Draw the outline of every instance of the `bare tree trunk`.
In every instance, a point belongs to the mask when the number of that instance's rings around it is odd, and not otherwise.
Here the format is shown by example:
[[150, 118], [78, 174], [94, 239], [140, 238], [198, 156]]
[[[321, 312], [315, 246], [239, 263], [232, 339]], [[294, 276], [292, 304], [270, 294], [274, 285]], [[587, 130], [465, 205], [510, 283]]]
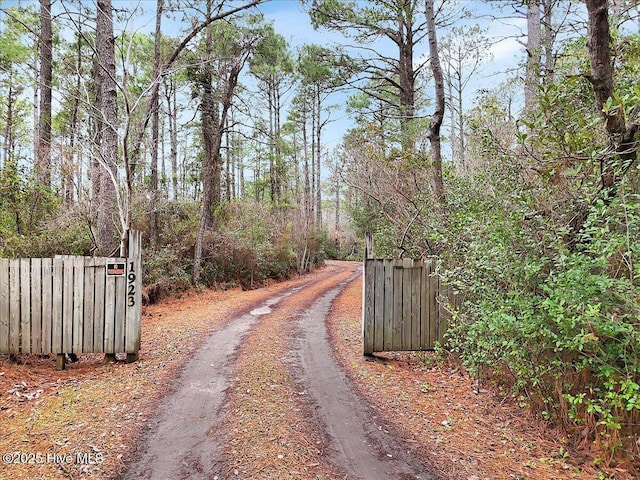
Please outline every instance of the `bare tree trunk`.
[[637, 160], [637, 155], [639, 147], [637, 139], [640, 127], [636, 122], [627, 127], [622, 108], [611, 109], [607, 111], [603, 110], [604, 104], [614, 95], [614, 65], [611, 53], [611, 40], [607, 0], [586, 0], [589, 26], [589, 40], [588, 44], [591, 68], [591, 75], [589, 79], [593, 87], [597, 107], [602, 113], [604, 121], [605, 130], [609, 138], [613, 154], [602, 160], [601, 175], [602, 189], [608, 198], [615, 196], [618, 184], [621, 178]]
[[114, 220], [115, 189], [114, 180], [118, 147], [118, 120], [115, 57], [115, 44], [113, 31], [112, 8], [111, 0], [97, 0], [96, 45], [97, 60], [96, 71], [97, 88], [99, 92], [99, 111], [101, 115], [99, 156], [100, 172], [97, 177], [99, 182], [99, 193], [97, 198], [98, 218], [97, 232], [98, 250], [100, 254], [109, 255], [114, 251], [118, 241]]
[[220, 199], [221, 178], [220, 153], [226, 119], [238, 81], [238, 77], [247, 57], [238, 60], [230, 69], [228, 78], [221, 80], [225, 82], [221, 103], [221, 111], [217, 106], [213, 93], [212, 85], [213, 75], [211, 71], [203, 76], [203, 94], [201, 108], [202, 128], [204, 145], [203, 174], [203, 192], [199, 225], [195, 249], [193, 279], [196, 284], [200, 281], [202, 258], [202, 251], [205, 232], [213, 226], [212, 208], [219, 205]]
[[310, 207], [309, 224], [311, 225], [315, 222], [316, 214], [315, 216], [316, 210], [316, 181], [317, 183], [316, 174], [316, 130], [317, 114], [315, 108], [315, 99], [313, 98], [311, 102], [311, 133], [310, 131], [311, 139], [311, 179], [309, 205]]
[[281, 135], [281, 122], [280, 118], [281, 108], [281, 98], [279, 84], [275, 83], [273, 88], [274, 96], [274, 133], [275, 147], [274, 151], [275, 155], [276, 179], [277, 205], [281, 204], [283, 199], [283, 195], [285, 188], [284, 182], [285, 176], [282, 154]]
[[225, 200], [229, 202], [232, 198], [232, 172], [231, 149], [230, 132], [230, 128], [229, 115], [225, 120], [224, 134], [225, 142]]
[[[455, 154], [458, 143], [457, 142], [457, 136], [456, 132], [457, 124], [456, 118], [455, 99], [453, 91], [453, 77], [451, 72], [452, 66], [452, 61], [450, 57], [445, 64], [446, 68], [443, 72], [446, 81], [447, 99], [447, 103], [449, 107], [450, 135], [450, 144], [451, 152]], [[455, 166], [458, 160], [454, 157], [453, 161]], [[446, 58], [446, 52], [445, 54], [445, 60]]]
[[544, 81], [545, 83], [553, 81], [553, 75], [555, 68], [555, 60], [553, 52], [553, 47], [556, 35], [553, 24], [553, 6], [554, 0], [543, 0], [543, 20], [544, 34], [543, 38], [544, 64]]
[[432, 155], [432, 182], [435, 199], [440, 208], [444, 207], [445, 197], [442, 170], [442, 162], [440, 129], [444, 118], [445, 108], [445, 98], [443, 74], [439, 57], [436, 27], [434, 5], [434, 0], [426, 0], [426, 5], [425, 12], [428, 32], [429, 46], [430, 64], [435, 84], [435, 92], [436, 108], [431, 120], [428, 137], [431, 145]]
[[[311, 197], [312, 188], [310, 176], [312, 168], [310, 168], [309, 155], [309, 151], [307, 128], [307, 120], [306, 115], [303, 115], [302, 122], [303, 147], [304, 163], [304, 202], [305, 224], [305, 230], [308, 228], [312, 221], [312, 195]], [[312, 163], [311, 167], [313, 167]]]
[[340, 232], [340, 215], [341, 201], [340, 197], [341, 183], [341, 173], [340, 168], [337, 164], [334, 175], [335, 176], [334, 181], [335, 203], [334, 229], [336, 233]]
[[13, 68], [10, 66], [9, 77], [9, 87], [6, 102], [6, 116], [4, 134], [3, 156], [2, 167], [3, 169], [11, 159], [12, 140], [13, 132], [13, 106], [14, 99], [12, 82], [13, 72]]
[[179, 176], [178, 169], [178, 143], [177, 120], [177, 96], [175, 82], [166, 76], [165, 81], [165, 94], [167, 102], [167, 112], [169, 127], [170, 149], [172, 198], [175, 202], [179, 198], [178, 181]]
[[316, 223], [318, 227], [321, 227], [323, 223], [322, 212], [322, 189], [321, 172], [322, 168], [321, 153], [322, 150], [321, 139], [322, 124], [321, 119], [321, 107], [320, 88], [318, 85], [316, 93], [316, 113], [317, 117], [316, 132], [316, 141], [315, 139], [316, 147]]
[[539, 79], [541, 60], [541, 23], [540, 0], [529, 0], [527, 7], [527, 46], [526, 44], [527, 57], [524, 92], [525, 96], [525, 105], [524, 109], [525, 115], [533, 113], [536, 109], [536, 98], [538, 93]]
[[166, 148], [166, 141], [167, 129], [166, 122], [167, 116], [166, 114], [161, 117], [160, 126], [159, 142], [160, 146], [160, 165], [159, 190], [159, 194], [163, 199], [167, 200], [169, 196], [167, 179]]
[[241, 151], [237, 158], [237, 170], [238, 184], [239, 194], [240, 198], [244, 199], [246, 195], [245, 183], [245, 179], [244, 166], [242, 158], [243, 156]]
[[298, 140], [297, 133], [295, 130], [293, 133], [293, 147], [294, 157], [293, 161], [294, 169], [294, 190], [295, 200], [297, 205], [302, 205], [301, 188], [300, 164], [298, 156]]
[[[457, 83], [456, 87], [457, 93], [458, 136], [458, 155], [463, 171], [465, 170], [465, 145], [464, 128], [465, 126], [464, 121], [463, 98], [463, 93], [464, 87], [462, 77], [462, 62], [461, 59], [457, 70], [456, 79]], [[459, 52], [458, 60], [462, 58], [462, 53]]]
[[[75, 94], [72, 101], [71, 110], [69, 149], [67, 161], [63, 171], [64, 193], [64, 201], [68, 206], [73, 202], [74, 194], [73, 187], [74, 189], [74, 156], [76, 149], [76, 140], [78, 136], [78, 130], [79, 126], [78, 117], [80, 102], [80, 91], [82, 79], [80, 74], [83, 60], [82, 57], [82, 40], [81, 35], [78, 35], [76, 41], [76, 72]], [[81, 166], [81, 161], [76, 163]], [[81, 177], [79, 174], [78, 180], [79, 182]]]
[[[152, 134], [150, 176], [150, 196], [151, 202], [149, 214], [149, 232], [151, 244], [155, 245], [158, 237], [158, 229], [157, 225], [158, 221], [157, 207], [158, 195], [158, 172], [159, 128], [159, 95], [155, 94], [151, 99], [153, 103], [151, 106], [151, 128]], [[161, 44], [162, 34], [161, 25], [164, 6], [164, 0], [157, 0], [154, 39], [154, 56], [153, 79], [154, 84], [159, 84], [161, 77]]]
[[52, 57], [53, 39], [51, 9], [51, 0], [40, 0], [40, 21], [41, 25], [40, 38], [40, 99], [36, 153], [36, 172], [39, 183], [46, 188], [51, 188], [51, 131], [52, 109]]

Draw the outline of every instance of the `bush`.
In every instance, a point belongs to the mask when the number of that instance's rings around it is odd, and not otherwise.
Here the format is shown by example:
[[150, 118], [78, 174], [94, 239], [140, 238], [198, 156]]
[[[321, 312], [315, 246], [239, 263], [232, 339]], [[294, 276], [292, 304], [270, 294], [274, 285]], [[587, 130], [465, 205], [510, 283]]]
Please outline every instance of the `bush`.
[[593, 439], [613, 452], [619, 450], [632, 458], [640, 456], [637, 426], [640, 417], [640, 311], [638, 291], [640, 240], [640, 198], [629, 183], [624, 185], [617, 198], [599, 202], [589, 209], [585, 226], [578, 232], [571, 232], [557, 223], [557, 217], [543, 214], [529, 216], [530, 198], [514, 202], [514, 196], [502, 191], [503, 198], [490, 198], [478, 191], [458, 194], [477, 195], [464, 214], [453, 215], [450, 242], [452, 247], [446, 259], [449, 268], [443, 273], [448, 281], [466, 292], [466, 300], [447, 336], [449, 346], [471, 371], [482, 372], [507, 382], [513, 393], [548, 418], [554, 418], [567, 426], [589, 431]]

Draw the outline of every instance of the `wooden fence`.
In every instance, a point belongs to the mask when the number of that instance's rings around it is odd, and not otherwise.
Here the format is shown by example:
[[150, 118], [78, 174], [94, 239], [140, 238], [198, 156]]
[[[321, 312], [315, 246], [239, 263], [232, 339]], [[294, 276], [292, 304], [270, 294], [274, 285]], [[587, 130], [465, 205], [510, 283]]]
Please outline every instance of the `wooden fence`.
[[441, 341], [445, 332], [449, 315], [443, 300], [456, 304], [459, 298], [442, 285], [439, 276], [435, 274], [436, 262], [407, 259], [365, 259], [364, 270], [363, 315], [363, 346], [365, 355], [387, 351], [410, 351], [433, 350], [437, 341]]
[[127, 353], [127, 360], [135, 360], [140, 349], [141, 321], [141, 232], [131, 231], [129, 241], [129, 258], [62, 256], [47, 258], [0, 259], [0, 354], [58, 354], [58, 367], [64, 369], [64, 353]]

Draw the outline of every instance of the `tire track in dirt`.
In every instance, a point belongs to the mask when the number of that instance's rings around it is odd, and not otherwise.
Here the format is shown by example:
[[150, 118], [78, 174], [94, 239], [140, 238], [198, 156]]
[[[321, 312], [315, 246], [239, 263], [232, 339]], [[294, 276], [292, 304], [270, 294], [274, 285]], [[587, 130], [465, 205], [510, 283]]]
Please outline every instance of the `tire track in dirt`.
[[378, 431], [361, 399], [357, 397], [339, 368], [329, 345], [325, 321], [332, 300], [359, 271], [359, 264], [330, 261], [328, 267], [305, 278], [267, 300], [253, 305], [252, 310], [229, 321], [214, 331], [190, 360], [159, 408], [144, 447], [137, 459], [119, 478], [170, 479], [279, 479], [433, 479], [393, 444], [393, 440]]
[[136, 478], [147, 479], [225, 478], [229, 469], [224, 464], [224, 453], [227, 440], [221, 425], [226, 410], [227, 390], [240, 380], [235, 374], [236, 353], [250, 330], [267, 317], [279, 302], [303, 289], [310, 288], [332, 277], [339, 268], [331, 267], [302, 278], [287, 289], [276, 294], [265, 301], [257, 302], [250, 311], [226, 322], [214, 331], [186, 364], [181, 374], [173, 383], [172, 390], [159, 405], [157, 412], [148, 429], [149, 433], [136, 458], [118, 478], [124, 479]]
[[382, 427], [377, 425], [363, 399], [356, 394], [349, 381], [339, 367], [332, 350], [326, 325], [326, 321], [333, 300], [355, 276], [327, 292], [311, 305], [299, 319], [300, 336], [296, 348], [298, 368], [301, 374], [301, 382], [306, 386], [317, 407], [317, 414], [332, 441], [328, 456], [347, 473], [347, 477], [368, 480], [409, 479], [437, 479], [405, 451]]
[[297, 333], [297, 319], [323, 294], [351, 276], [357, 267], [352, 264], [331, 264], [316, 276], [316, 280], [297, 294], [286, 299], [260, 320], [245, 338], [237, 352], [236, 370], [233, 375], [237, 380], [229, 394], [229, 411], [224, 421], [225, 429], [228, 433], [226, 455], [227, 469], [219, 478], [266, 479], [341, 479], [345, 476], [326, 458], [327, 438], [315, 416], [313, 407], [295, 375], [295, 355], [292, 351], [292, 339]]
[[149, 427], [150, 434], [137, 458], [119, 478], [126, 480], [133, 478], [155, 479], [215, 478], [216, 471], [221, 469], [219, 460], [223, 455], [223, 446], [219, 426], [225, 399], [225, 391], [233, 383], [229, 373], [233, 371], [233, 355], [245, 336], [261, 315], [283, 299], [297, 291], [308, 282], [304, 281], [301, 286], [293, 287], [287, 291], [269, 298], [250, 312], [227, 322], [213, 332], [188, 362], [173, 386], [173, 390], [160, 404], [155, 418]]

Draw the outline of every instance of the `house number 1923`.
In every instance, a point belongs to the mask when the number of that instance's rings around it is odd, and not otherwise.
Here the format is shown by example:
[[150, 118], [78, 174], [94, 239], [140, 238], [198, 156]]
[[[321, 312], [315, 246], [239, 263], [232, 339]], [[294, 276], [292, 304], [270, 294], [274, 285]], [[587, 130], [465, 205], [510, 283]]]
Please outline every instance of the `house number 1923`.
[[127, 306], [131, 307], [135, 306], [136, 301], [135, 298], [136, 291], [135, 290], [135, 285], [136, 275], [134, 271], [134, 262], [130, 262], [130, 267], [129, 272], [127, 278], [128, 283], [127, 296]]

